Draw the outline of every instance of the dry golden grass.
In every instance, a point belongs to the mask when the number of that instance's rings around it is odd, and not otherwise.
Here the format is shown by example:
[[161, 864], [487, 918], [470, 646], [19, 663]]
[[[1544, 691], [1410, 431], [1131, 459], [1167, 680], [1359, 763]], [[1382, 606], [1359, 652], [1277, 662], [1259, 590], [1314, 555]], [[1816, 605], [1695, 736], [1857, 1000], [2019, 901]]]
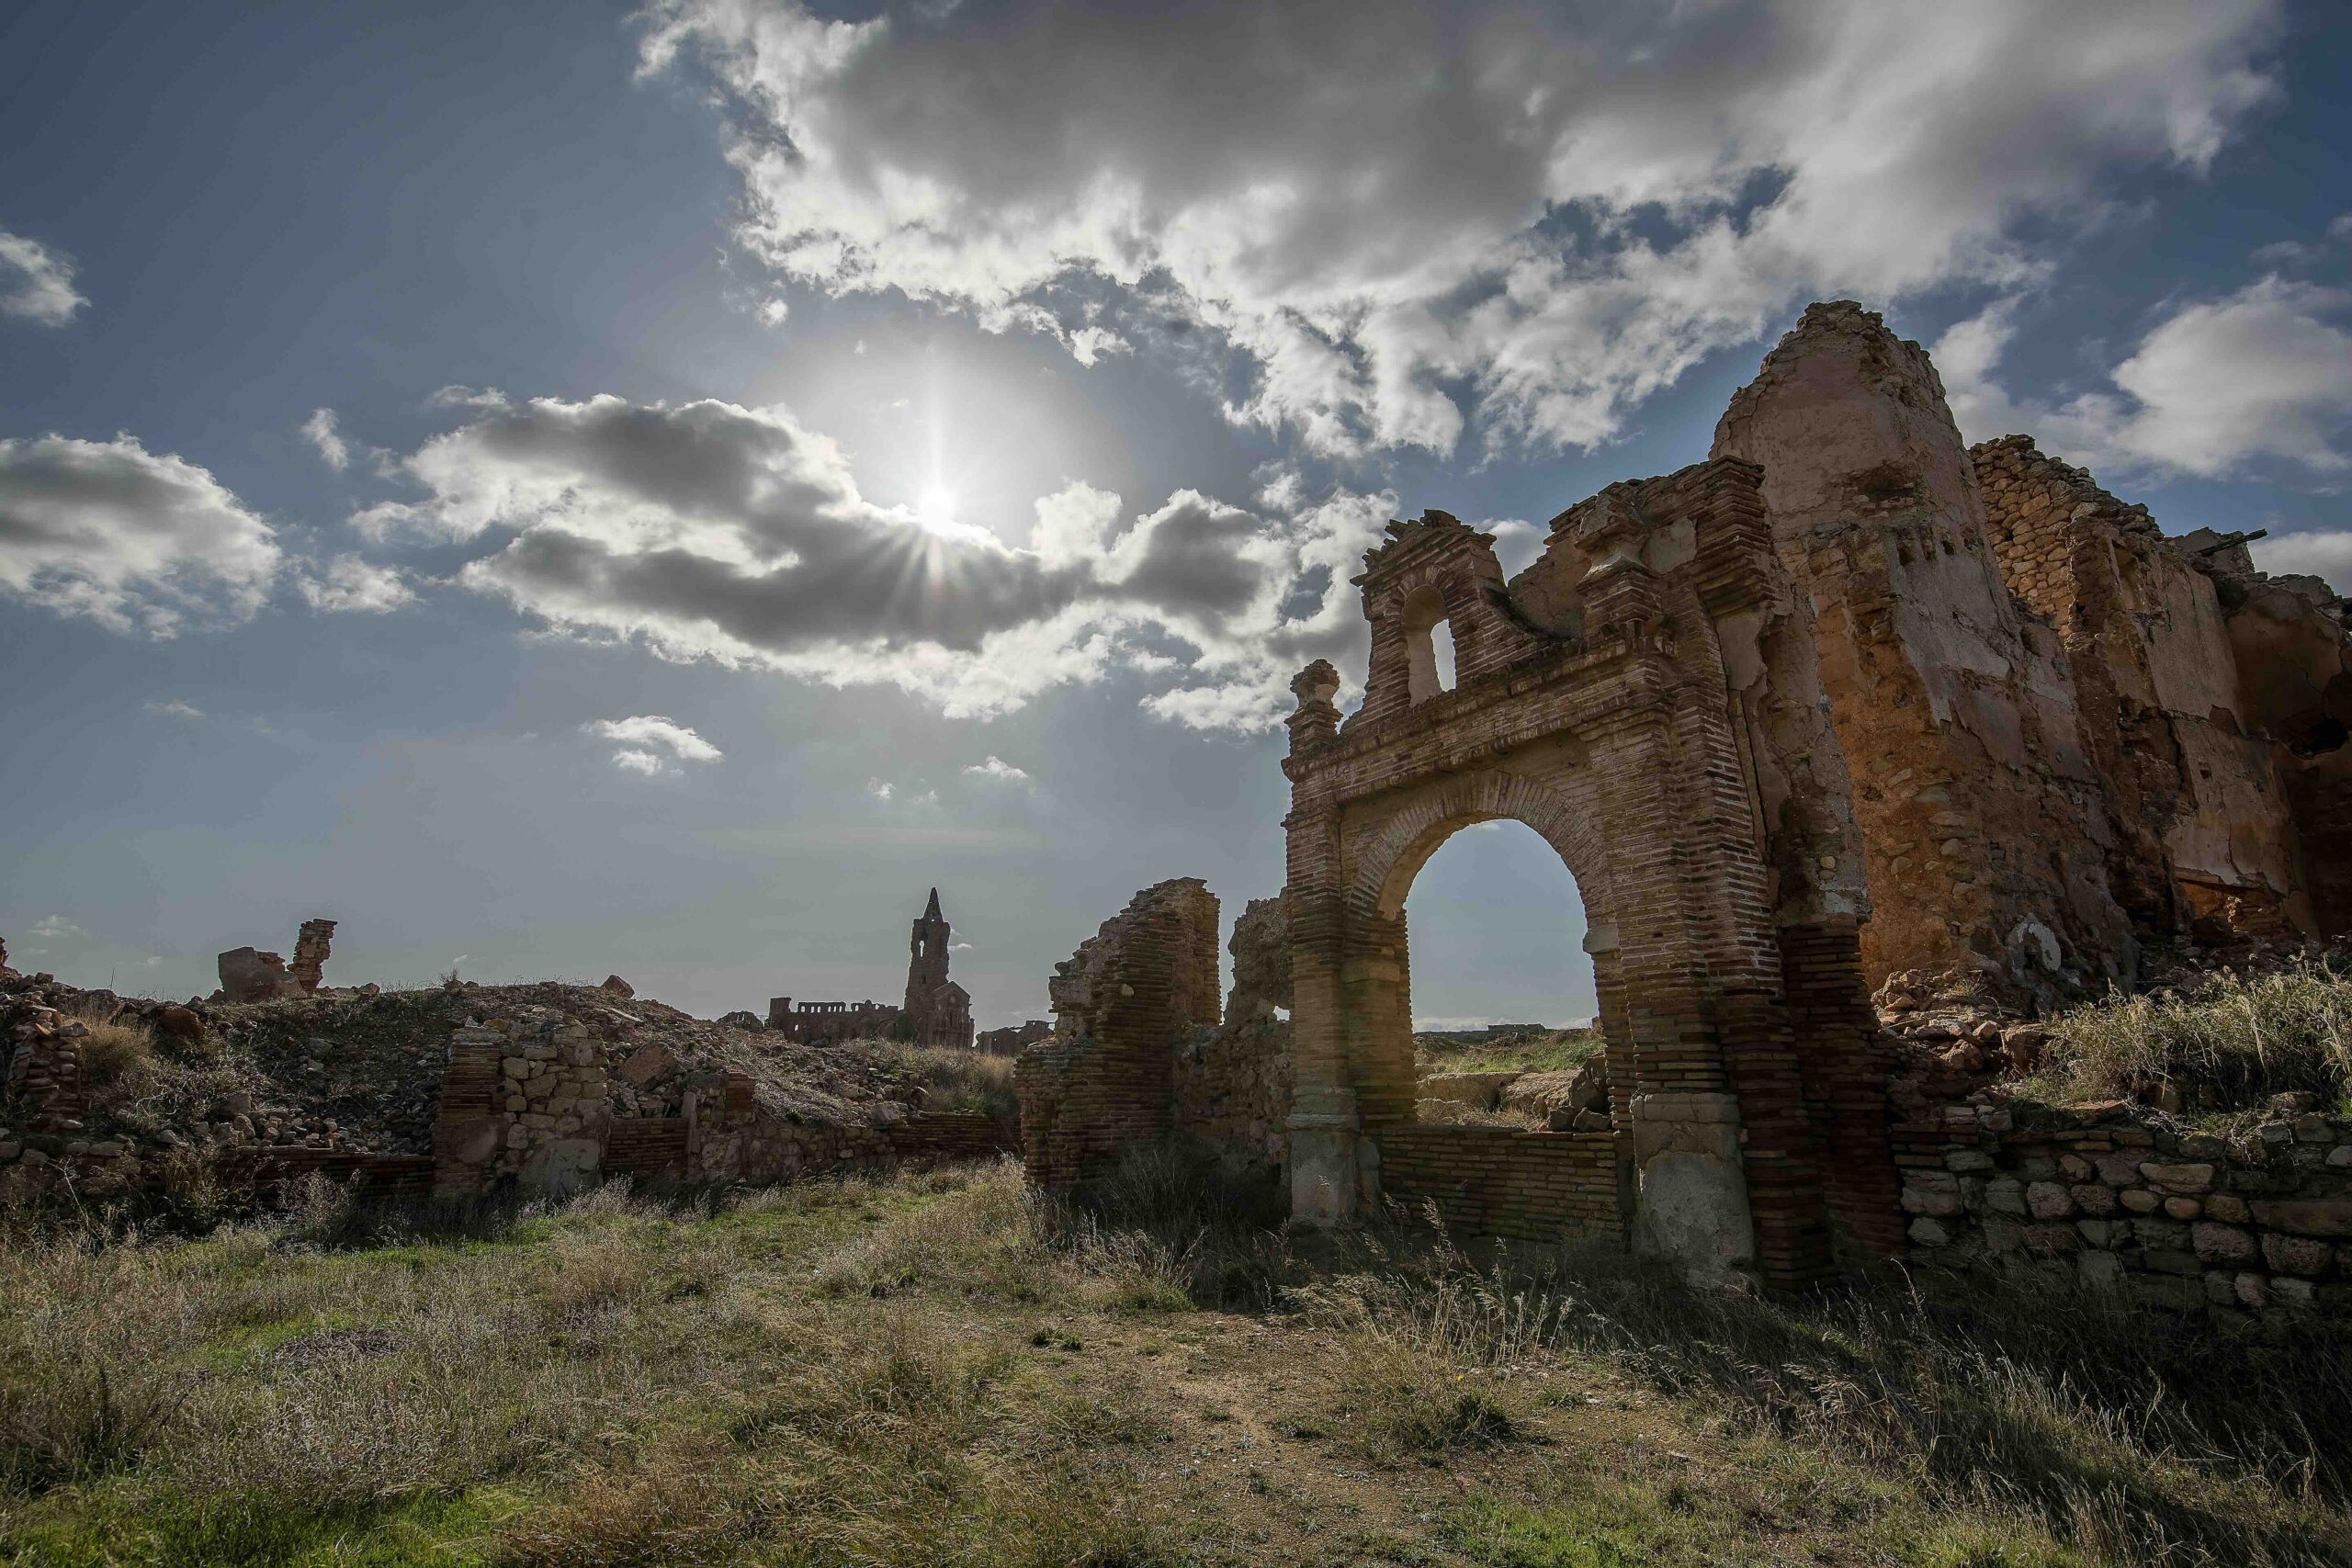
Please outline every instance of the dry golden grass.
[[2223, 972], [2186, 991], [2117, 998], [2072, 1010], [2053, 1021], [2052, 1046], [2037, 1088], [2050, 1098], [2071, 1101], [2144, 1095], [2165, 1084], [2177, 1087], [2188, 1103], [2229, 1109], [2262, 1106], [2275, 1092], [2315, 1091], [2338, 1103], [2352, 1094], [2352, 976], [2338, 959], [2304, 960], [2281, 972], [2250, 976]]
[[1264, 1227], [1259, 1202], [1177, 1161], [1138, 1161], [1080, 1211], [1035, 1199], [1010, 1165], [781, 1188], [733, 1204], [650, 1202], [618, 1187], [514, 1211], [365, 1220], [321, 1191], [295, 1217], [184, 1244], [72, 1236], [0, 1248], [0, 1560], [42, 1564], [407, 1562], [908, 1564], [1608, 1563], [2278, 1564], [2352, 1562], [2345, 1515], [2352, 1400], [2341, 1354], [2313, 1344], [2231, 1347], [1989, 1300], [1963, 1314], [1904, 1301], [1774, 1303], [1693, 1292], [1609, 1254], [1547, 1268], [1480, 1266], [1442, 1242], [1401, 1235], [1295, 1243]]

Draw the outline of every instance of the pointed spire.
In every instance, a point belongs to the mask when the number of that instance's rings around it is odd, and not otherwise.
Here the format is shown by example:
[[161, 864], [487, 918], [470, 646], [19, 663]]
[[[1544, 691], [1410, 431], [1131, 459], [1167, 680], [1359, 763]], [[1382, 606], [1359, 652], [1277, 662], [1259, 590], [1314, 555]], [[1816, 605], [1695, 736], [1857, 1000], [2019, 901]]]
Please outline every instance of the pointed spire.
[[941, 921], [944, 918], [940, 905], [938, 890], [935, 886], [931, 889], [929, 900], [923, 918], [927, 921]]

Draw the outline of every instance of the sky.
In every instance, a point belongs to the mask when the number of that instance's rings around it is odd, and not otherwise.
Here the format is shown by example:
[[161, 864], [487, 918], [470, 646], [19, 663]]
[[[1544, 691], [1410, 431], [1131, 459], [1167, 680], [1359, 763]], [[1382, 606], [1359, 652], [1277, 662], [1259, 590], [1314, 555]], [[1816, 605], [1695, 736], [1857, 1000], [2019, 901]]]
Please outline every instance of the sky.
[[[2284, 0], [1293, 5], [943, 3], [824, 9], [780, 0], [141, 6], [29, 2], [0, 17], [0, 926], [17, 966], [153, 995], [209, 992], [219, 950], [289, 947], [302, 918], [340, 919], [330, 982], [627, 976], [641, 992], [707, 1015], [774, 997], [898, 999], [909, 924], [938, 886], [982, 1028], [1042, 1015], [1050, 968], [1147, 884], [1201, 875], [1232, 914], [1280, 887], [1288, 677], [1318, 656], [1360, 679], [1365, 638], [1351, 576], [1386, 520], [1439, 506], [1495, 533], [1508, 568], [1532, 558], [1548, 519], [1607, 483], [1700, 460], [1725, 400], [1811, 299], [1857, 298], [1932, 349], [1967, 438], [2027, 432], [2178, 531], [2263, 527], [2257, 563], [2352, 585], [2352, 14]], [[1570, 1021], [1592, 1010], [1574, 882], [1529, 830], [1501, 823], [1450, 840], [1412, 890], [1415, 1014], [1430, 1025]]]

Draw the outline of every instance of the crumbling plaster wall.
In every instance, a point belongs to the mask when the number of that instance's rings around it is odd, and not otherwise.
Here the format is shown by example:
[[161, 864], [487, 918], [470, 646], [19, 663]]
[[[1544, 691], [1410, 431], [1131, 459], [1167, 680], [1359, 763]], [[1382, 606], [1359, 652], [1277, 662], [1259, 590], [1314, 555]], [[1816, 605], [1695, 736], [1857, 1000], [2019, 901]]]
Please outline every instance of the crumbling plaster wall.
[[2074, 682], [2054, 632], [2020, 615], [1999, 575], [1970, 460], [1926, 352], [1890, 334], [1878, 316], [1840, 301], [1810, 307], [1719, 422], [1713, 452], [1758, 462], [1780, 558], [1812, 598], [1819, 666], [1854, 791], [1854, 810], [1866, 842], [1872, 917], [1861, 934], [1865, 969], [1874, 981], [1894, 968], [1997, 964], [2029, 984], [2059, 968], [2079, 982], [2132, 972], [2131, 923], [2108, 886], [2115, 833], [2095, 765], [2081, 739]]

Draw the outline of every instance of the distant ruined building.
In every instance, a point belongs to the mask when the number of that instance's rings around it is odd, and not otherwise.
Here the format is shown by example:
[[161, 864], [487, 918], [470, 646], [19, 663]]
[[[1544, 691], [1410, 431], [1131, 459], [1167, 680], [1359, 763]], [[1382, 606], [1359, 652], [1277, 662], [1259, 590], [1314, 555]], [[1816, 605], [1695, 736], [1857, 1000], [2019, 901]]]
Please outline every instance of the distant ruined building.
[[832, 1001], [804, 1002], [796, 1008], [790, 996], [771, 998], [766, 1027], [802, 1043], [820, 1044], [862, 1038], [899, 1039], [921, 1044], [968, 1050], [975, 1043], [969, 992], [948, 977], [951, 927], [942, 914], [938, 891], [933, 887], [924, 912], [913, 921], [908, 979], [903, 1005], [895, 1007], [868, 1000], [854, 1003]]
[[[1091, 1181], [1141, 1145], [1189, 1139], [1285, 1179], [1295, 1220], [1334, 1225], [1387, 1207], [1441, 1213], [1455, 1231], [1540, 1242], [1612, 1235], [1704, 1278], [1800, 1287], [1924, 1239], [1900, 1170], [1924, 1164], [1947, 1183], [1938, 1126], [1891, 1123], [1887, 1056], [1869, 993], [1896, 972], [1925, 972], [2030, 1011], [2136, 980], [2143, 936], [2335, 935], [2352, 931], [2352, 648], [2346, 603], [2318, 580], [2256, 572], [2240, 534], [2174, 536], [2021, 435], [1966, 446], [1927, 354], [1853, 302], [1813, 305], [1725, 411], [1707, 459], [1667, 476], [1611, 484], [1555, 517], [1541, 558], [1507, 581], [1487, 536], [1440, 511], [1392, 525], [1358, 577], [1372, 642], [1362, 706], [1342, 717], [1338, 671], [1318, 660], [1293, 682], [1285, 886], [1235, 958], [1272, 939], [1287, 973], [1249, 987], [1264, 1009], [1246, 1033], [1215, 1006], [1216, 899], [1190, 879], [1148, 888], [1056, 976], [1056, 1034], [1022, 1055], [1017, 1073], [1030, 1177], [1048, 1189]], [[1405, 905], [1418, 871], [1453, 832], [1498, 818], [1529, 825], [1563, 858], [1582, 893], [1605, 1052], [1607, 1130], [1556, 1131], [1419, 1121]], [[1434, 656], [1441, 624], [1455, 649], [1450, 685]]]

